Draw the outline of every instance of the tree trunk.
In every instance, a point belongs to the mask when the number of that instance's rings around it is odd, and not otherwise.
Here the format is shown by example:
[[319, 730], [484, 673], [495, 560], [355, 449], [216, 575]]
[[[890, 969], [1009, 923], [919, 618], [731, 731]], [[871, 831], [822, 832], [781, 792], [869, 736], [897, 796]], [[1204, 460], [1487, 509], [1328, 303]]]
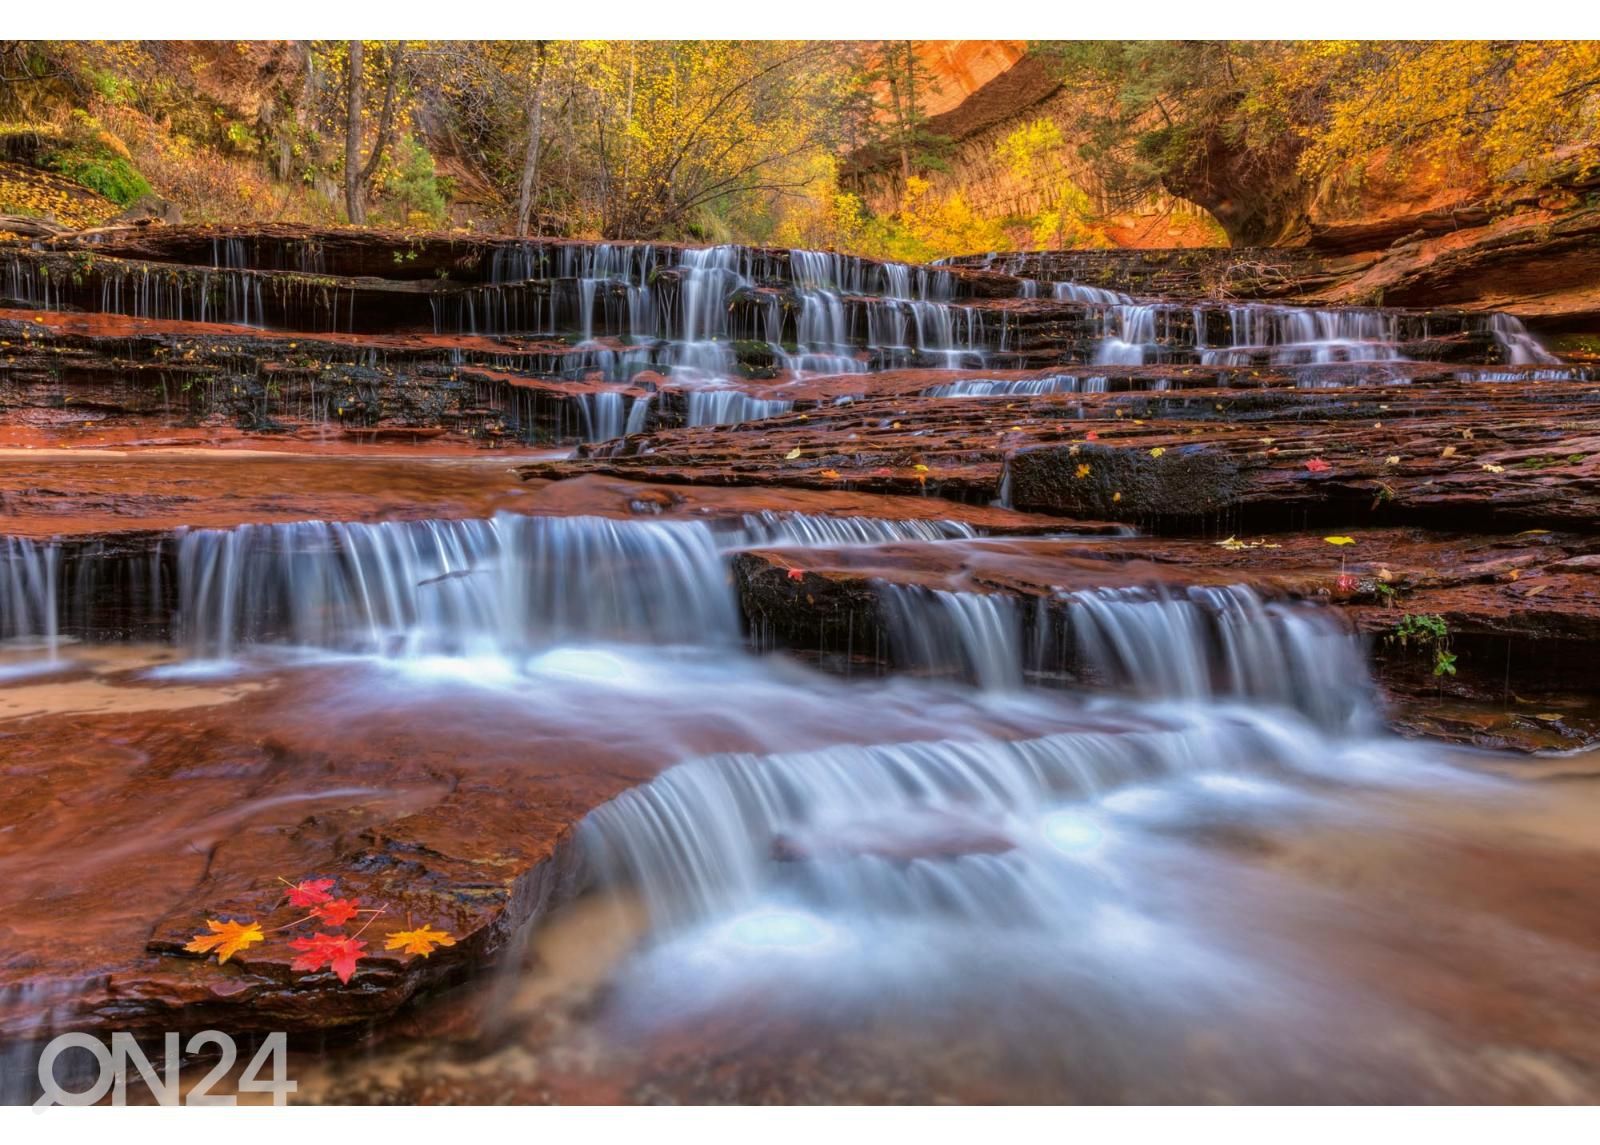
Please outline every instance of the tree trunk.
[[365, 221], [364, 189], [362, 185], [360, 157], [362, 125], [363, 69], [363, 46], [361, 40], [348, 41], [348, 57], [345, 160], [345, 188], [348, 221], [354, 225], [363, 225]]
[[546, 41], [537, 41], [537, 56], [535, 77], [527, 108], [528, 137], [520, 186], [517, 226], [518, 237], [529, 236], [537, 190], [538, 174], [542, 142], [543, 101], [546, 67]]

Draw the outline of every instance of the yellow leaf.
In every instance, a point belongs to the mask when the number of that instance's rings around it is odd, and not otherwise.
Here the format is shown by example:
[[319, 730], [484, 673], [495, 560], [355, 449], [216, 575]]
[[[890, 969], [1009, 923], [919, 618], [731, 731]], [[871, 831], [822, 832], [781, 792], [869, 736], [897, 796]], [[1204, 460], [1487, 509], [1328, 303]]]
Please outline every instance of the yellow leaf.
[[799, 458], [801, 455], [801, 450], [799, 447], [795, 447], [785, 455], [785, 460], [791, 460]]
[[205, 922], [212, 934], [197, 934], [183, 949], [190, 952], [201, 953], [217, 952], [219, 963], [225, 963], [234, 954], [264, 940], [264, 935], [258, 923], [253, 921], [246, 923], [209, 919]]
[[924, 473], [929, 471], [929, 467], [927, 465], [918, 463], [913, 466], [913, 467], [916, 472], [922, 472]]
[[1504, 473], [1504, 467], [1497, 464], [1484, 464], [1480, 466], [1482, 470], [1492, 473]]
[[386, 937], [385, 950], [401, 950], [406, 953], [428, 956], [433, 952], [435, 946], [453, 946], [456, 940], [449, 934], [425, 925], [417, 929], [396, 932]]
[[1355, 543], [1354, 538], [1347, 536], [1328, 536], [1324, 538], [1326, 543], [1337, 546], [1350, 545]]
[[1441, 451], [1440, 458], [1449, 458], [1454, 456], [1456, 452], [1456, 448], [1453, 446], [1447, 446]]
[[1249, 547], [1246, 543], [1239, 541], [1235, 537], [1230, 535], [1230, 537], [1222, 541], [1216, 543], [1216, 545], [1230, 551], [1234, 551], [1243, 550]]
[[1399, 465], [1402, 459], [1397, 455], [1390, 455], [1385, 460], [1385, 465]]
[[1113, 503], [1120, 503], [1122, 498], [1122, 494], [1118, 491], [1113, 493], [1112, 499]]
[[1149, 450], [1149, 455], [1153, 458], [1159, 458], [1165, 453], [1165, 449], [1162, 447], [1155, 447]]
[[1090, 464], [1084, 463], [1080, 463], [1076, 468], [1075, 476], [1080, 479], [1087, 477], [1092, 472]]
[[840, 476], [837, 470], [831, 469], [826, 469], [820, 472], [822, 477], [830, 479], [836, 479]]
[[1536, 536], [1549, 535], [1550, 530], [1540, 529], [1530, 529], [1518, 533], [1517, 536]]

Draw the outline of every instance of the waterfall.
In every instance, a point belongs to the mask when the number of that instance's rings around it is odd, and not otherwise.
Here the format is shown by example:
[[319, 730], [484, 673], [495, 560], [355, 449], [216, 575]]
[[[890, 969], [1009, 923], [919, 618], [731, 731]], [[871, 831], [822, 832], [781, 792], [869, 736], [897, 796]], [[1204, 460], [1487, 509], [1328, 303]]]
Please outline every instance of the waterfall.
[[1489, 327], [1508, 364], [1517, 365], [1558, 363], [1560, 359], [1547, 351], [1526, 329], [1523, 323], [1513, 315], [1502, 313], [1495, 313], [1490, 316]]
[[1037, 395], [1060, 392], [1105, 392], [1108, 382], [1107, 376], [1094, 376], [1082, 377], [1058, 375], [1042, 378], [1002, 380], [994, 379], [967, 379], [934, 385], [922, 391], [922, 397], [1000, 397]]
[[644, 432], [649, 414], [655, 395], [648, 394], [634, 400], [629, 410], [627, 420], [624, 430], [625, 435], [631, 435]]
[[1331, 749], [1304, 726], [1258, 716], [1219, 720], [1197, 717], [1151, 729], [1072, 731], [1028, 739], [980, 738], [837, 747], [795, 754], [710, 756], [682, 763], [592, 812], [579, 829], [584, 856], [603, 881], [636, 885], [658, 931], [668, 933], [712, 920], [745, 918], [758, 909], [784, 925], [788, 945], [829, 933], [828, 919], [949, 919], [1001, 925], [1072, 926], [1080, 890], [1063, 863], [1090, 861], [1116, 831], [1095, 803], [1131, 785], [1163, 781], [1248, 780], [1319, 768]]
[[1057, 300], [1106, 305], [1132, 305], [1132, 298], [1123, 293], [1066, 281], [1053, 284], [1052, 296]]
[[986, 689], [1012, 689], [1021, 687], [1023, 666], [1021, 617], [1014, 601], [1005, 595], [946, 591], [887, 584], [881, 584], [878, 592], [896, 663], [904, 667], [966, 679]]
[[588, 393], [577, 395], [584, 422], [584, 439], [592, 442], [609, 440], [623, 436], [625, 431], [625, 394], [615, 390]]
[[0, 640], [44, 641], [53, 657], [57, 649], [59, 620], [58, 605], [59, 545], [53, 542], [37, 542], [26, 538], [0, 537]]
[[730, 425], [777, 416], [793, 409], [793, 401], [778, 399], [758, 399], [740, 391], [723, 389], [691, 390], [687, 395], [688, 426]]
[[1144, 589], [1103, 589], [1075, 592], [1063, 597], [1080, 673], [1103, 685], [1148, 697], [1188, 700], [1246, 700], [1297, 709], [1320, 726], [1334, 731], [1364, 727], [1370, 718], [1370, 686], [1358, 644], [1327, 611], [1264, 602], [1248, 587], [1193, 587], [1160, 594]]
[[179, 630], [194, 655], [228, 657], [252, 642], [396, 655], [506, 653], [567, 639], [668, 643], [714, 643], [738, 639], [739, 625], [721, 553], [710, 529], [700, 522], [637, 522], [588, 517], [522, 517], [505, 514], [483, 520], [358, 523], [309, 522], [186, 532], [178, 543]]
[[719, 534], [719, 539], [728, 548], [797, 545], [824, 547], [881, 544], [908, 541], [932, 541], [973, 538], [979, 534], [967, 523], [948, 520], [901, 520], [855, 516], [832, 517], [813, 514], [764, 511], [744, 514], [736, 532], [730, 535]]

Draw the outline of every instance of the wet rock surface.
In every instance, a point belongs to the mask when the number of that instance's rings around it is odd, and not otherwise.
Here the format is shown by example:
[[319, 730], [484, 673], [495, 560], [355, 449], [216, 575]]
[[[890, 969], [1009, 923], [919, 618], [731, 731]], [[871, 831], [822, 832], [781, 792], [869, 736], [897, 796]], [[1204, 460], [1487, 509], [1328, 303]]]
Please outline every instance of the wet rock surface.
[[[962, 1054], [895, 1056], [930, 1032], [887, 1023], [859, 1037], [800, 1016], [765, 1014], [761, 1048], [740, 1031], [755, 1002], [723, 1000], [703, 1025], [654, 1034], [602, 1070], [573, 1067], [612, 997], [595, 985], [534, 1004], [535, 1021], [489, 1047], [490, 968], [518, 964], [530, 926], [587, 884], [574, 834], [583, 817], [684, 759], [914, 741], [951, 712], [945, 675], [1072, 700], [1071, 735], [1159, 735], [1167, 716], [1093, 707], [1127, 686], [1085, 642], [1084, 598], [1193, 603], [1204, 620], [1195, 674], [1223, 673], [1226, 623], [1303, 606], [1362, 636], [1391, 728], [1436, 741], [1547, 754], [1592, 746], [1600, 732], [1593, 665], [1600, 650], [1600, 392], [1592, 364], [1554, 359], [1517, 324], [1478, 312], [1534, 290], [1526, 228], [1505, 223], [1492, 245], [1434, 234], [1356, 270], [1338, 261], [1370, 236], [1332, 236], [1322, 254], [1071, 254], [918, 269], [814, 253], [391, 236], [378, 232], [162, 227], [0, 246], [1, 639], [51, 644], [49, 669], [2, 677], [0, 763], [11, 789], [0, 821], [0, 1039], [22, 1046], [59, 1030], [282, 1029], [385, 1040], [446, 1013], [472, 1032], [459, 1069], [395, 1075], [363, 1096], [383, 1100], [1063, 1100], [1061, 1062], [1025, 1077], [963, 1071]], [[597, 565], [563, 563], [496, 518], [600, 521], [571, 543], [579, 555], [611, 526], [661, 525], [648, 547], [605, 550], [633, 576], [654, 560], [727, 599], [637, 603], [630, 579], [596, 624], [607, 640], [632, 623], [670, 646], [703, 619], [712, 664], [755, 650], [762, 720], [718, 706], [700, 661], [555, 656], [518, 644], [503, 658], [547, 683], [534, 699], [448, 676], [481, 672], [472, 647], [546, 607], [479, 617], [477, 588], [510, 569], [593, 589]], [[1501, 920], [1592, 952], [1598, 937], [1565, 909], [1593, 861], [1528, 844], [1499, 869], [1481, 841], [1449, 844], [1461, 886], [1410, 842], [1362, 871], [1332, 869], [1284, 829], [1202, 820], [1161, 836], [1325, 888], [1406, 876], [1405, 902], [1454, 893]], [[1469, 1018], [1581, 1063], [1595, 1059], [1582, 1031], [1510, 1018], [1509, 940], [1448, 955], [1448, 943], [1382, 929], [1353, 935], [1319, 914], [1346, 954], [1338, 972], [1427, 1013], [1426, 1033]], [[426, 921], [459, 940], [426, 959], [374, 949], [349, 985], [294, 970], [284, 933], [219, 965], [181, 951], [209, 917], [288, 921], [281, 882], [316, 875], [383, 911], [365, 937]], [[843, 858], [891, 867], [1012, 861], [1016, 824], [932, 813], [899, 821], [847, 820], [777, 833], [762, 852], [798, 881]], [[1066, 1069], [1072, 1094], [1091, 1099], [1408, 1099], [1410, 1080], [1317, 1090], [1308, 1060], [1254, 1085], [1222, 1054], [1170, 1089], [1142, 1087], [1129, 1070]], [[183, 674], [184, 663], [225, 652], [238, 602], [208, 588], [232, 575], [280, 609], [290, 584], [336, 586], [276, 624], [330, 639], [309, 660], [249, 646], [234, 674]], [[1015, 626], [1018, 663], [941, 662], [907, 635], [907, 615], [932, 638], [941, 624]], [[1524, 308], [1553, 330], [1584, 322], [1573, 264], [1590, 239], [1577, 220], [1562, 232], [1545, 304]], [[1008, 743], [1053, 726], [986, 700], [959, 718]], [[1285, 299], [1381, 296], [1407, 311], [1294, 311]], [[370, 599], [435, 590], [440, 612], [396, 618]], [[385, 673], [441, 672], [426, 700], [394, 701]], [[249, 525], [254, 547], [184, 538]], [[829, 688], [884, 688], [861, 713]], [[317, 1099], [357, 1097], [331, 1066]], [[297, 522], [413, 529], [293, 532]], [[1471, 985], [1487, 975], [1509, 987], [1474, 1004]], [[1056, 1017], [1092, 1027], [1107, 1016], [1067, 1006]], [[1512, 1079], [1494, 1091], [1509, 1101], [1539, 1089]], [[1392, 976], [1385, 944], [1416, 954]], [[1243, 902], [1257, 876], [1228, 868]]]

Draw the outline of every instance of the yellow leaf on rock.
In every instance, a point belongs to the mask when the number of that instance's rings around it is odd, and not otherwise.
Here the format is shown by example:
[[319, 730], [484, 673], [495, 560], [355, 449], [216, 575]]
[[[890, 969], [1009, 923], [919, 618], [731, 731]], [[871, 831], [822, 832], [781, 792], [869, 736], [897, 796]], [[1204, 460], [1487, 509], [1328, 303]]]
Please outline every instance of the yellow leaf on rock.
[[1159, 458], [1167, 451], [1162, 447], [1155, 447], [1149, 450], [1149, 455], [1153, 458]]
[[840, 476], [837, 470], [831, 469], [826, 469], [821, 471], [821, 476], [830, 479], [836, 479]]
[[927, 465], [918, 463], [913, 466], [913, 467], [916, 472], [924, 473], [929, 471], [929, 467]]
[[1441, 451], [1440, 458], [1449, 458], [1454, 456], [1456, 452], [1456, 448], [1453, 446], [1447, 446]]
[[1488, 472], [1497, 474], [1505, 471], [1503, 466], [1496, 464], [1486, 464], [1481, 465], [1481, 469]]
[[1324, 538], [1326, 543], [1339, 546], [1355, 544], [1355, 539], [1348, 536], [1328, 536]]
[[1079, 479], [1089, 476], [1092, 471], [1091, 466], [1086, 463], [1080, 463], [1076, 469], [1075, 476]]
[[388, 936], [385, 945], [386, 950], [401, 950], [405, 953], [416, 954], [426, 957], [432, 953], [435, 946], [452, 946], [456, 943], [453, 936], [425, 925], [417, 929], [396, 932]]
[[785, 460], [791, 460], [799, 458], [801, 455], [801, 450], [799, 447], [795, 447], [785, 455]]
[[183, 949], [190, 952], [203, 954], [213, 952], [217, 953], [219, 963], [225, 963], [234, 954], [264, 940], [264, 935], [257, 921], [243, 922], [207, 919], [206, 923], [212, 934], [197, 934]]

